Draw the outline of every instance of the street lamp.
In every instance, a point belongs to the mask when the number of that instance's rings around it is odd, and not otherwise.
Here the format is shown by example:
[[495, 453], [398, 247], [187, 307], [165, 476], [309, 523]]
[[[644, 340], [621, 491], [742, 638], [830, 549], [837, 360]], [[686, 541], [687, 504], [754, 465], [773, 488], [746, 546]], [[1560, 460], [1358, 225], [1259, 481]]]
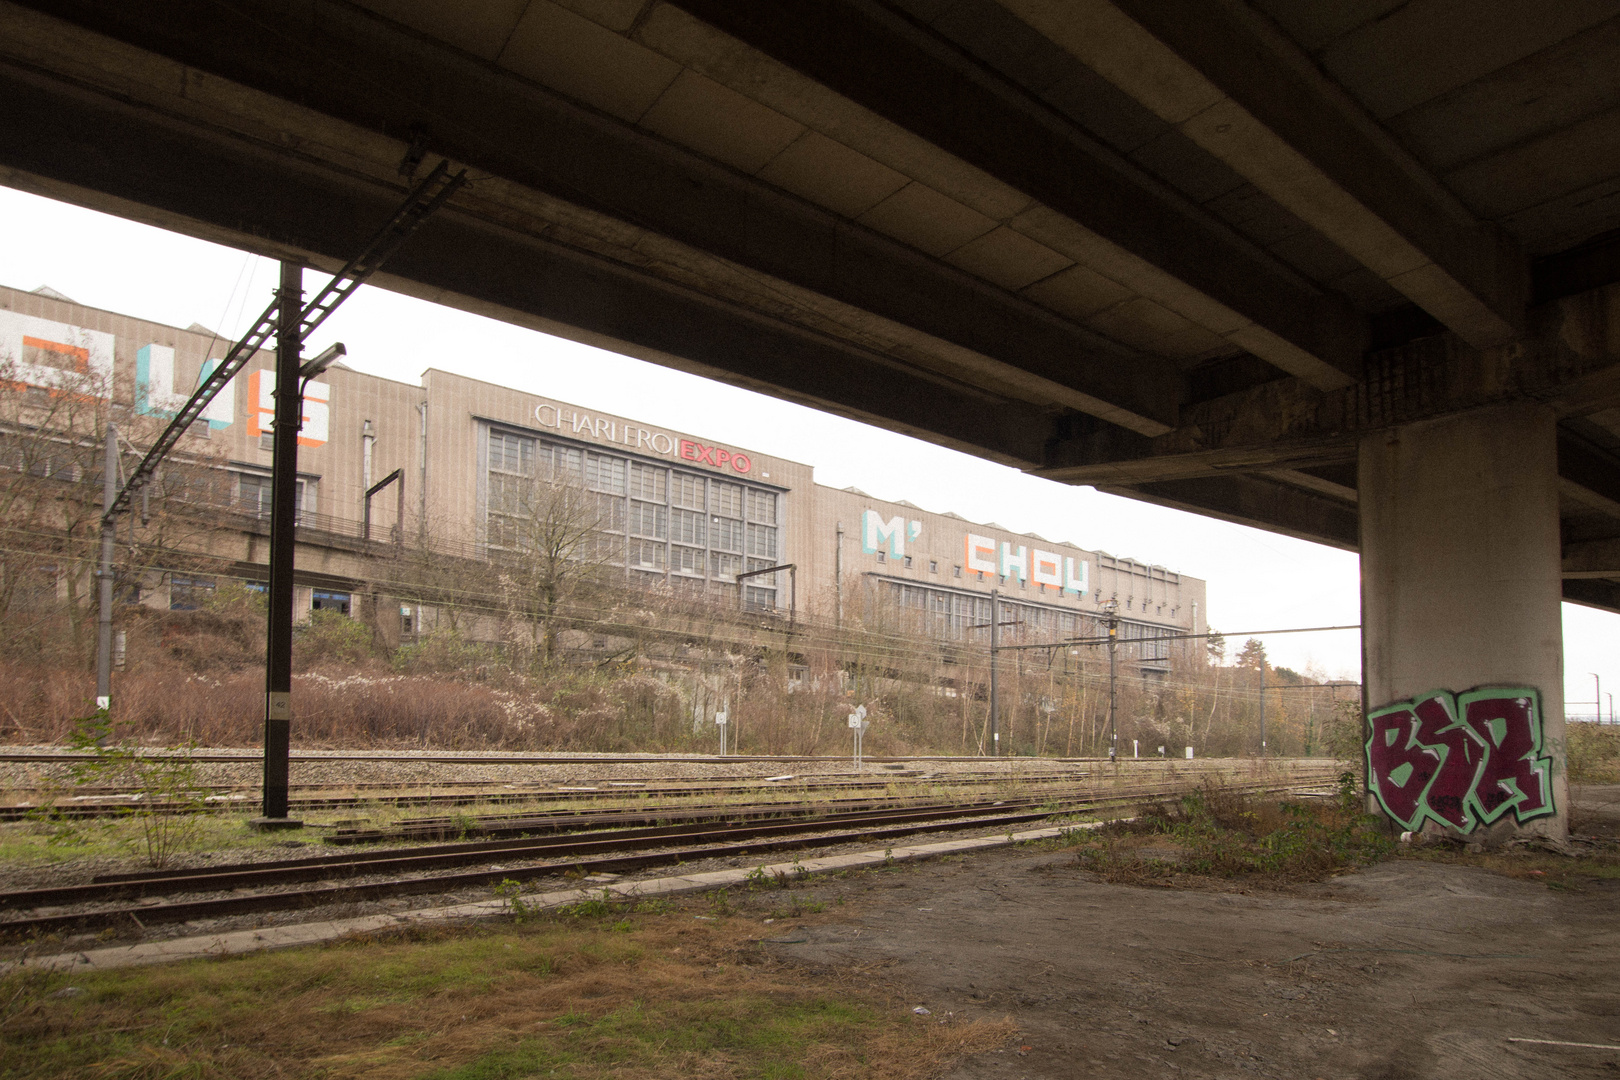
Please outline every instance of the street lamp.
[[1111, 764], [1117, 764], [1117, 749], [1118, 741], [1116, 703], [1117, 689], [1117, 630], [1119, 621], [1117, 597], [1110, 599], [1104, 607], [1104, 613], [1107, 617], [1110, 670], [1109, 675], [1109, 709], [1110, 735], [1109, 758]]
[[1594, 705], [1597, 721], [1601, 724], [1602, 716], [1602, 708], [1603, 698], [1600, 679], [1598, 673], [1590, 673], [1594, 679], [1595, 689], [1595, 700]]
[[308, 383], [322, 374], [335, 362], [346, 354], [346, 346], [341, 343], [335, 343], [316, 356], [303, 363], [299, 369], [301, 398]]

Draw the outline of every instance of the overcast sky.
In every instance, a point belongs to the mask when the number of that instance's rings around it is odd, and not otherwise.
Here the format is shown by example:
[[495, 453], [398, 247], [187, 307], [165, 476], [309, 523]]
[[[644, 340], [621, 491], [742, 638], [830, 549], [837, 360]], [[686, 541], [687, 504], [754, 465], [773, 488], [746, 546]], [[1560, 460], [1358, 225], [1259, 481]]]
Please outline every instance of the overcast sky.
[[[1357, 556], [1323, 546], [1027, 476], [1007, 467], [757, 394], [368, 286], [347, 301], [308, 345], [311, 353], [339, 339], [347, 346], [346, 364], [363, 372], [417, 384], [423, 369], [435, 367], [810, 464], [819, 482], [921, 506], [1163, 566], [1207, 580], [1210, 625], [1227, 632], [1351, 624], [1359, 622]], [[181, 327], [197, 322], [233, 338], [269, 303], [277, 272], [274, 263], [230, 249], [0, 187], [0, 283], [27, 290], [46, 284], [82, 304]], [[1565, 604], [1564, 609], [1566, 690], [1571, 712], [1590, 712], [1595, 671], [1610, 691], [1620, 691], [1620, 616]], [[1360, 679], [1359, 635], [1355, 631], [1264, 636], [1273, 663], [1341, 678]]]

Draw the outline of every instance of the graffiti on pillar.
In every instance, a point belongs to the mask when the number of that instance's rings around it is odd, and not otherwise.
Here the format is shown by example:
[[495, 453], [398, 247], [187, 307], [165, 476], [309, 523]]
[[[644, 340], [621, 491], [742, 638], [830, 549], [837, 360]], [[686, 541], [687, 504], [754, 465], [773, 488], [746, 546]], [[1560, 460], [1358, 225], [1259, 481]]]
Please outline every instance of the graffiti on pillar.
[[1368, 714], [1368, 787], [1386, 813], [1408, 830], [1420, 830], [1427, 819], [1463, 834], [1494, 823], [1510, 812], [1518, 824], [1554, 813], [1549, 756], [1543, 753], [1543, 725], [1537, 690], [1488, 688], [1456, 694], [1444, 690], [1382, 707]]

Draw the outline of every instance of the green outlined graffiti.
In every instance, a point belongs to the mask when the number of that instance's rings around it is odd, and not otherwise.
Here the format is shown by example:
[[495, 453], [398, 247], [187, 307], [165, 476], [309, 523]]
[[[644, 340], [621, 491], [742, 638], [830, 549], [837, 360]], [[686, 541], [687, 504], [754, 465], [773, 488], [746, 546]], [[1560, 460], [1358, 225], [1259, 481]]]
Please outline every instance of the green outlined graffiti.
[[1367, 744], [1368, 788], [1388, 816], [1409, 830], [1419, 830], [1428, 819], [1464, 835], [1511, 812], [1518, 824], [1555, 813], [1551, 782], [1550, 756], [1543, 753], [1543, 724], [1539, 693], [1533, 688], [1475, 688], [1459, 695], [1443, 690], [1379, 708], [1369, 714]]

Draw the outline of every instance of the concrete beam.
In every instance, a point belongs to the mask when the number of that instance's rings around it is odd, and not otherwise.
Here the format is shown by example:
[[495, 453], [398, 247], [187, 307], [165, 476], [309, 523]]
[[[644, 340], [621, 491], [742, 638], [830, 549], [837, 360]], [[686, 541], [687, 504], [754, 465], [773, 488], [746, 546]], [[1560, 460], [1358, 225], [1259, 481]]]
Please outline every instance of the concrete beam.
[[[1052, 411], [1002, 399], [905, 367], [891, 358], [722, 302], [591, 253], [486, 220], [452, 204], [422, 226], [375, 281], [385, 287], [768, 393], [1020, 467], [1039, 464], [1055, 429]], [[131, 106], [0, 65], [0, 182], [276, 257], [301, 258], [335, 271], [397, 207], [403, 188], [300, 159], [244, 139], [209, 141]]]
[[1477, 220], [1259, 11], [1236, 0], [999, 0], [1003, 5], [1237, 172], [1477, 348], [1503, 344], [1523, 331], [1528, 294], [1528, 263], [1509, 238], [1494, 226]]
[[1257, 475], [1169, 481], [1127, 486], [1102, 485], [1097, 489], [1114, 494], [1353, 551], [1360, 541], [1357, 507]]
[[[1295, 379], [1276, 380], [1184, 407], [1177, 429], [1157, 437], [1085, 436], [1061, 429], [1038, 474], [1060, 481], [1079, 484], [1134, 484], [1281, 470], [1311, 470], [1355, 461], [1355, 441], [1366, 431], [1529, 398], [1547, 403], [1559, 417], [1577, 416], [1614, 405], [1620, 395], [1620, 289], [1612, 286], [1545, 305], [1535, 313], [1535, 337], [1492, 349], [1475, 350], [1447, 334], [1369, 355], [1367, 382], [1345, 391], [1320, 392]], [[1620, 519], [1620, 461], [1571, 432], [1559, 429], [1560, 482], [1569, 497]], [[1324, 479], [1306, 474], [1287, 481], [1335, 497], [1345, 497]]]
[[1620, 460], [1577, 435], [1561, 428], [1557, 440], [1557, 460], [1560, 494], [1591, 509], [1620, 520]]
[[1326, 389], [1347, 386], [1358, 376], [1366, 325], [1347, 303], [1308, 282], [1201, 209], [1177, 195], [1002, 76], [973, 61], [951, 43], [872, 0], [670, 0], [677, 7], [1026, 194], [1098, 238], [1122, 267], [1147, 267], [1166, 278], [1153, 299], [1316, 386]]
[[1564, 579], [1562, 587], [1562, 596], [1564, 601], [1620, 614], [1620, 583], [1612, 580], [1588, 579]]
[[[379, 135], [407, 144], [420, 131], [429, 150], [468, 164], [480, 175], [466, 197], [497, 200], [509, 185], [511, 216], [534, 215], [523, 199], [559, 214], [567, 227], [593, 217], [595, 230], [628, 238], [647, 230], [727, 263], [725, 272], [768, 275], [792, 287], [774, 301], [777, 308], [810, 307], [825, 296], [825, 311], [810, 311], [826, 326], [872, 317], [917, 338], [904, 351], [917, 363], [937, 353], [936, 372], [1018, 392], [1026, 401], [1080, 410], [1147, 434], [1169, 430], [1182, 394], [1179, 374], [1169, 362], [1135, 352], [950, 266], [793, 196], [347, 4], [316, 2], [306, 18], [290, 19], [279, 3], [250, 3], [224, 8], [199, 0], [155, 0], [138, 11], [110, 0], [38, 1], [30, 6], [60, 17], [61, 23], [0, 2], [0, 51], [87, 85], [99, 78], [113, 94], [140, 93], [128, 72], [150, 73], [169, 61], [171, 82], [184, 107], [203, 112], [220, 101], [238, 101], [261, 128], [256, 137], [290, 155], [308, 155], [332, 139], [333, 117], [369, 140]], [[308, 111], [259, 109], [202, 71], [238, 83]], [[199, 140], [218, 136], [211, 116], [191, 129]], [[248, 232], [273, 232], [274, 221], [243, 222]], [[865, 344], [872, 336], [856, 325], [849, 335]], [[688, 264], [671, 276], [701, 276]], [[649, 265], [662, 261], [635, 251]]]
[[1563, 546], [1562, 571], [1564, 579], [1620, 578], [1620, 538], [1601, 540], [1567, 543]]

